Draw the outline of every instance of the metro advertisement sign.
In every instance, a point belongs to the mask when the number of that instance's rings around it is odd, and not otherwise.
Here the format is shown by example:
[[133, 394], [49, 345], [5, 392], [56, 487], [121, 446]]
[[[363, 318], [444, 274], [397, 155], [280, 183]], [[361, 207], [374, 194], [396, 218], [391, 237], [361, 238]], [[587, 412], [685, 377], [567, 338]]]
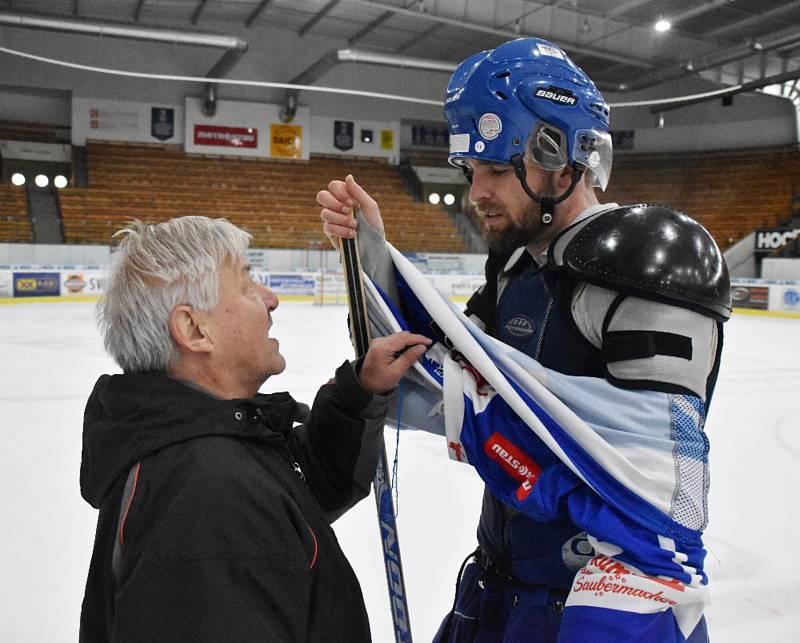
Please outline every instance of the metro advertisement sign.
[[218, 126], [196, 124], [194, 127], [194, 145], [222, 147], [250, 148], [255, 149], [258, 145], [258, 130], [253, 128]]

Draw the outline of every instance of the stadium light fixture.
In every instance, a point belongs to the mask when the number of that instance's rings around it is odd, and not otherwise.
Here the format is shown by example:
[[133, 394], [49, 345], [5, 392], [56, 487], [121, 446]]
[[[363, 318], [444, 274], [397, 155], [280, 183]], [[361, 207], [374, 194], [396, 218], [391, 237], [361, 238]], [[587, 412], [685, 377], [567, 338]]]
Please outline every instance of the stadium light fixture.
[[659, 18], [654, 25], [654, 30], [657, 32], [662, 33], [667, 31], [671, 29], [672, 25], [669, 20], [663, 18]]
[[49, 184], [49, 179], [46, 175], [42, 174], [38, 174], [34, 179], [35, 185], [41, 188], [46, 188]]
[[14, 173], [11, 178], [12, 184], [16, 186], [23, 186], [26, 181], [26, 177], [21, 173]]
[[68, 179], [63, 175], [57, 175], [54, 179], [54, 186], [59, 189], [67, 187], [68, 183]]
[[429, 195], [428, 199], [429, 203], [433, 205], [438, 205], [440, 202], [440, 197], [439, 193], [435, 192], [433, 192]]
[[450, 206], [454, 204], [455, 202], [455, 196], [451, 193], [446, 193], [443, 198], [444, 204]]

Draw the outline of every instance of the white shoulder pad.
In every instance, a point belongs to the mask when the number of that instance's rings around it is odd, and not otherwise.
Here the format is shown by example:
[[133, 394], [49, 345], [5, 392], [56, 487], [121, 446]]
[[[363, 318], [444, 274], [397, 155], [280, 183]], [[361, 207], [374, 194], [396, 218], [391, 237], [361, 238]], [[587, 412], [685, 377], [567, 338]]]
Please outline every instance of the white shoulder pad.
[[574, 321], [581, 334], [594, 346], [602, 351], [606, 374], [610, 382], [623, 386], [668, 391], [688, 391], [705, 400], [707, 379], [714, 365], [718, 339], [716, 322], [710, 318], [685, 308], [622, 294], [583, 282], [576, 287], [571, 308]]

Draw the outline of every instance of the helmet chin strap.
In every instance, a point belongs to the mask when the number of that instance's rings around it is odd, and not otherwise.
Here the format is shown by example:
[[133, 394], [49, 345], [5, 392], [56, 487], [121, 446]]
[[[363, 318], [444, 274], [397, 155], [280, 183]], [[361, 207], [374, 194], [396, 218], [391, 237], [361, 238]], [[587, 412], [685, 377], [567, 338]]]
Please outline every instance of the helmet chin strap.
[[552, 223], [554, 215], [555, 206], [569, 197], [573, 191], [583, 174], [583, 169], [573, 168], [574, 170], [570, 185], [566, 191], [561, 196], [555, 197], [546, 197], [535, 194], [531, 189], [527, 182], [527, 175], [523, 157], [521, 154], [516, 154], [511, 157], [510, 162], [519, 181], [523, 189], [530, 198], [540, 204], [541, 212], [541, 223], [547, 225]]

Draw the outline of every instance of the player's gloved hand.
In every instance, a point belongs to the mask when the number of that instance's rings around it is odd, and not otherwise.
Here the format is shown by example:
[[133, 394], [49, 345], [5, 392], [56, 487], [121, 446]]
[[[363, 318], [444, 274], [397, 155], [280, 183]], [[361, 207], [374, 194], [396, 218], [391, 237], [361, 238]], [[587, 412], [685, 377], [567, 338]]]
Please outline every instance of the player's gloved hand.
[[370, 342], [370, 347], [362, 363], [359, 375], [359, 379], [361, 386], [366, 392], [374, 394], [384, 394], [396, 387], [404, 374], [425, 352], [432, 341], [425, 336], [403, 331], [384, 337], [374, 339]]
[[339, 248], [338, 239], [354, 236], [357, 223], [351, 214], [353, 208], [360, 207], [367, 222], [378, 231], [382, 233], [384, 229], [379, 207], [377, 203], [355, 180], [352, 175], [348, 175], [344, 181], [336, 180], [330, 182], [327, 190], [321, 190], [317, 195], [316, 200], [322, 207], [320, 217], [323, 222], [323, 231], [331, 241], [335, 248]]

